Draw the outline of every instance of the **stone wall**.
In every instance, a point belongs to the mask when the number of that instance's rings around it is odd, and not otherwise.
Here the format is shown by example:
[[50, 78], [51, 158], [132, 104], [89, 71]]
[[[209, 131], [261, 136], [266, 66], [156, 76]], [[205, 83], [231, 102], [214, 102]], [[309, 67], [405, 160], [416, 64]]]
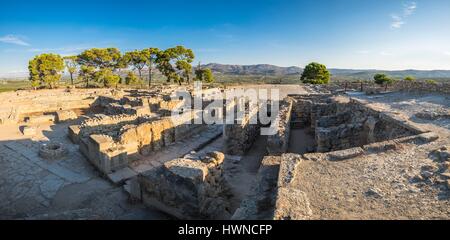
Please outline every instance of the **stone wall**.
[[[434, 84], [421, 81], [397, 81], [392, 84], [388, 86], [388, 91], [412, 91], [427, 92], [450, 93], [450, 83], [438, 83]], [[347, 86], [347, 89], [352, 89], [360, 91], [361, 89], [361, 83], [350, 82], [344, 83], [346, 82], [340, 82], [336, 83], [333, 83], [326, 87], [327, 88], [333, 90], [339, 89], [343, 89]], [[377, 85], [373, 82], [364, 82], [362, 85], [364, 91], [368, 90], [374, 92], [380, 91], [384, 91], [385, 87]]]
[[106, 125], [100, 125], [78, 128], [71, 126], [69, 129], [69, 135], [73, 140], [75, 137], [80, 145], [80, 151], [103, 172], [107, 174], [128, 165], [131, 160], [130, 156], [137, 155], [148, 155], [163, 148], [200, 131], [204, 129], [206, 125], [196, 124], [192, 124], [194, 119], [199, 116], [199, 111], [193, 111], [184, 113], [175, 119], [169, 117], [145, 119], [140, 117], [133, 121], [127, 121]]
[[309, 128], [311, 132], [315, 134], [315, 141], [316, 151], [321, 152], [325, 152], [344, 149], [371, 143], [423, 133], [424, 131], [392, 115], [378, 111], [372, 108], [365, 102], [361, 100], [352, 99], [345, 97], [332, 97], [328, 94], [313, 94], [309, 95], [290, 95], [294, 100], [292, 109], [291, 126], [294, 128]]
[[253, 109], [248, 111], [243, 118], [238, 121], [234, 124], [224, 124], [224, 136], [226, 139], [225, 148], [226, 154], [237, 155], [243, 155], [252, 145], [259, 133], [260, 127], [257, 123], [255, 124], [251, 124], [250, 118], [257, 118], [258, 108]]
[[64, 110], [83, 109], [89, 108], [97, 101], [98, 97], [103, 95], [108, 96], [112, 96], [111, 90], [105, 89], [73, 90], [67, 90], [60, 89], [56, 90], [23, 91], [0, 93], [0, 102], [2, 102], [2, 106], [0, 106], [0, 124], [15, 123], [21, 121], [26, 117], [34, 113], [55, 112]]
[[330, 115], [318, 116], [316, 123], [315, 136], [317, 148], [316, 151], [321, 152], [326, 152], [345, 149], [372, 143], [423, 133], [424, 131], [417, 129], [413, 126], [385, 113], [377, 111], [364, 103], [354, 99], [347, 101], [335, 101], [336, 109], [336, 113]]
[[275, 202], [276, 198], [277, 184], [281, 160], [281, 156], [266, 156], [262, 161], [256, 177], [255, 184], [252, 186], [250, 191], [241, 203], [238, 209], [234, 213], [231, 219], [234, 220], [269, 220], [273, 219]]
[[276, 134], [268, 136], [267, 143], [267, 150], [270, 155], [278, 155], [286, 152], [289, 144], [290, 133], [291, 115], [293, 103], [293, 99], [289, 98], [284, 99], [280, 104], [279, 112], [274, 121], [276, 122], [277, 126]]
[[170, 161], [159, 167], [138, 175], [138, 181], [141, 191], [140, 199], [147, 205], [160, 210], [180, 219], [229, 219], [230, 215], [229, 210], [230, 206], [229, 199], [229, 189], [222, 172], [223, 154], [221, 158], [210, 158], [204, 161], [187, 159], [175, 159]]
[[316, 104], [326, 105], [326, 102], [330, 95], [318, 94], [311, 94], [307, 95], [289, 95], [293, 100], [292, 112], [291, 121], [291, 127], [296, 128], [300, 128], [315, 127], [315, 112], [317, 112], [319, 108], [315, 107]]

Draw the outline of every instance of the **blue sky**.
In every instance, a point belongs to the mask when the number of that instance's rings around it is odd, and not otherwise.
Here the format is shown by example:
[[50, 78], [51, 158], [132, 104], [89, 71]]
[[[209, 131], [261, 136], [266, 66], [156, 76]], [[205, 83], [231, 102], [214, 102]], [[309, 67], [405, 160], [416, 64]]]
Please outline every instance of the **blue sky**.
[[247, 64], [267, 63], [283, 66], [303, 66], [312, 61], [319, 61], [332, 68], [385, 69], [450, 69], [450, 1], [446, 0], [299, 0], [237, 0], [145, 1], [130, 0], [126, 1], [84, 1], [32, 1], [3, 0], [0, 9], [0, 73], [26, 71], [28, 60], [38, 53], [52, 52], [64, 55], [76, 54], [87, 48], [96, 47], [117, 47], [124, 51], [149, 47], [165, 48], [181, 44], [193, 49], [196, 54], [196, 62], [208, 63]]

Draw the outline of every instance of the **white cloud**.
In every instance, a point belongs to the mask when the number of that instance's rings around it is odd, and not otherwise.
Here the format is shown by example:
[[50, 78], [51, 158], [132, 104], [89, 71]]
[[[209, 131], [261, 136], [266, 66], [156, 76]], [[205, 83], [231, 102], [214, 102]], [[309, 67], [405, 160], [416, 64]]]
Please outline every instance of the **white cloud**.
[[444, 55], [446, 55], [450, 56], [450, 51], [446, 51], [448, 52], [444, 52]]
[[80, 45], [73, 45], [60, 47], [50, 48], [31, 48], [27, 49], [28, 52], [37, 53], [46, 53], [50, 52], [59, 54], [65, 56], [74, 55], [78, 54], [83, 51], [90, 48], [99, 47], [99, 45], [93, 44], [82, 44]]
[[405, 21], [403, 21], [403, 18], [397, 15], [393, 15], [392, 14], [391, 19], [392, 17], [391, 28], [396, 29], [401, 28], [405, 23]]
[[381, 51], [380, 54], [380, 55], [385, 56], [393, 56], [394, 54], [390, 52], [385, 51]]
[[417, 9], [417, 3], [415, 2], [409, 2], [403, 5], [403, 13], [401, 14], [392, 14], [391, 17], [392, 20], [390, 25], [392, 29], [397, 29], [401, 28], [405, 23], [406, 25], [406, 19], [410, 16], [414, 14]]
[[409, 16], [413, 14], [416, 11], [417, 7], [417, 3], [415, 2], [411, 2], [404, 5], [404, 16]]
[[5, 35], [7, 36], [0, 37], [0, 42], [12, 44], [23, 46], [30, 46], [30, 44], [24, 41], [24, 40], [17, 36], [11, 34], [9, 35]]

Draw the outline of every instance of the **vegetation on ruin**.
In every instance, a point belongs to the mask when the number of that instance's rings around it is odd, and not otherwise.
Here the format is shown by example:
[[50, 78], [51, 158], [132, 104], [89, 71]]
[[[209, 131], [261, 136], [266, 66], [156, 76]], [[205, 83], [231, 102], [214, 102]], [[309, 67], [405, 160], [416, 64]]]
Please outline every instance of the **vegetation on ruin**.
[[301, 80], [303, 83], [318, 84], [328, 84], [330, 80], [330, 73], [327, 69], [325, 65], [318, 63], [314, 62], [309, 64], [305, 67], [305, 68], [301, 76]]

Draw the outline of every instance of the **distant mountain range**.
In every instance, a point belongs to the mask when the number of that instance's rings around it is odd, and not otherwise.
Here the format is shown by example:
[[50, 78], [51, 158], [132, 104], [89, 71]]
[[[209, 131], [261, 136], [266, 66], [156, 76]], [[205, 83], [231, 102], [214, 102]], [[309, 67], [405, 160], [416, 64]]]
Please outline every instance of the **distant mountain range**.
[[[281, 67], [267, 64], [247, 65], [229, 65], [223, 64], [211, 63], [201, 66], [209, 68], [216, 73], [236, 75], [297, 75], [301, 74], [303, 70], [302, 68], [293, 66], [289, 67]], [[417, 78], [450, 78], [450, 70], [408, 70], [390, 71], [370, 69], [364, 69], [360, 70], [352, 69], [335, 69], [333, 68], [329, 70], [332, 75], [337, 76], [365, 79], [372, 79], [376, 73], [385, 73], [391, 76], [401, 78], [408, 76], [413, 76]]]
[[290, 67], [281, 67], [273, 65], [266, 64], [248, 65], [229, 65], [214, 63], [209, 63], [211, 64], [202, 65], [202, 67], [209, 68], [214, 72], [219, 73], [225, 74], [242, 75], [294, 75], [302, 73], [302, 69], [294, 66]]
[[[202, 65], [202, 67], [209, 68], [215, 73], [231, 75], [260, 75], [277, 76], [300, 75], [304, 69], [295, 66], [287, 67], [283, 67], [267, 64], [245, 65], [232, 65], [213, 63]], [[450, 70], [431, 70], [427, 71], [423, 70], [408, 70], [390, 71], [370, 69], [363, 69], [359, 70], [355, 69], [333, 69], [329, 69], [332, 75], [338, 77], [348, 77], [356, 79], [373, 79], [373, 76], [377, 73], [385, 73], [393, 77], [399, 78], [403, 78], [406, 76], [413, 76], [419, 79], [422, 78], [431, 78], [435, 79], [450, 78]], [[17, 72], [13, 73], [0, 73], [0, 79], [23, 79], [28, 77], [28, 72]]]

